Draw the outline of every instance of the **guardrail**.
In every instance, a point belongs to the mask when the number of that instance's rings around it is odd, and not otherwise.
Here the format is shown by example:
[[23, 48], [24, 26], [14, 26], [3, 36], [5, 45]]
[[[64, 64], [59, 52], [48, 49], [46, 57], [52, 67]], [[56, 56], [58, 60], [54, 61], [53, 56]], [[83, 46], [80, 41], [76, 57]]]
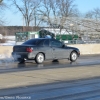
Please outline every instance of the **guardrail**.
[[98, 40], [72, 40], [64, 41], [65, 44], [99, 44], [100, 43], [100, 39]]

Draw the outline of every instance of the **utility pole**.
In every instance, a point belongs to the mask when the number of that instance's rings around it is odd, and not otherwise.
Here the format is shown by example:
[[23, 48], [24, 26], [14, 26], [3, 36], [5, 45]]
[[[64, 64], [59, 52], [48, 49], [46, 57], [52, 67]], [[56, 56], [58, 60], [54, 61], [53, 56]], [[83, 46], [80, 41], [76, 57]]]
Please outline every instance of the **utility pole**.
[[23, 33], [24, 31], [24, 15], [23, 17]]
[[36, 13], [34, 9], [34, 20], [35, 30], [36, 32]]

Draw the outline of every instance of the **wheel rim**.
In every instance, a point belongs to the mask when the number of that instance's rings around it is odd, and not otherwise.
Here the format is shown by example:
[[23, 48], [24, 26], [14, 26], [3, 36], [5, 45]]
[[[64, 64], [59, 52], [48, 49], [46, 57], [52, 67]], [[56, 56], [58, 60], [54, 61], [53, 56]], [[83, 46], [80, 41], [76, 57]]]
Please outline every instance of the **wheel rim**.
[[77, 59], [77, 54], [75, 53], [72, 54], [72, 59], [75, 60]]
[[44, 56], [41, 54], [39, 54], [38, 57], [38, 62], [41, 63], [44, 61]]

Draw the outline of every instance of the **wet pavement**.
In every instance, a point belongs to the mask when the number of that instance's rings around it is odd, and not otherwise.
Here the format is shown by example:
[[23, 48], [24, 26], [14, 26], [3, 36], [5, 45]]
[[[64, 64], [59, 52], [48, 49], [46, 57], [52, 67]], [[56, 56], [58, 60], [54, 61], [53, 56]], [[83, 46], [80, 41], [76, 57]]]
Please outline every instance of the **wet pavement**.
[[16, 71], [20, 71], [24, 70], [22, 71], [29, 70], [35, 70], [48, 69], [57, 68], [72, 67], [85, 66], [89, 65], [87, 66], [96, 65], [100, 65], [100, 55], [85, 55], [87, 56], [82, 56], [78, 58], [76, 62], [73, 62], [73, 63], [69, 61], [66, 59], [60, 60], [57, 62], [52, 62], [51, 60], [47, 61], [46, 61], [42, 64], [37, 64], [33, 61], [26, 61], [26, 63], [24, 64], [18, 64], [18, 62], [14, 62], [14, 60], [10, 58], [11, 59], [6, 58], [8, 59], [0, 60], [0, 70], [1, 74], [3, 72]]
[[24, 64], [19, 64], [16, 62], [1, 62], [0, 67], [0, 99], [3, 100], [5, 99], [10, 100], [23, 100], [21, 99], [28, 100], [100, 100], [100, 55], [94, 55], [90, 56], [81, 56], [76, 62], [72, 63], [67, 60], [59, 60], [59, 62], [46, 61], [42, 64], [37, 64], [33, 61], [29, 61]]
[[100, 100], [100, 78], [94, 78], [94, 79], [78, 80], [77, 81], [65, 82], [55, 83], [43, 86], [33, 87], [26, 89], [26, 92], [28, 89], [28, 92], [18, 95], [21, 97], [29, 97], [33, 100]]
[[0, 90], [0, 97], [5, 98], [11, 98], [7, 100], [23, 100], [21, 99], [28, 100], [100, 100], [100, 77], [96, 77], [94, 78], [82, 79], [71, 81], [66, 81], [56, 82], [49, 84], [51, 83], [40, 85], [27, 86], [19, 87], [15, 88], [5, 89]]

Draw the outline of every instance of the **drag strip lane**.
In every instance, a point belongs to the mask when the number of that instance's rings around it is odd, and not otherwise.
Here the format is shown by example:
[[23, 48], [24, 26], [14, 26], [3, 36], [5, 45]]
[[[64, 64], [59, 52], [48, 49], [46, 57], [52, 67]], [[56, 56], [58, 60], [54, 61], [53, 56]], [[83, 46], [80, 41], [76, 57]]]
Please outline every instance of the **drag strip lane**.
[[82, 56], [78, 58], [76, 62], [71, 62], [66, 59], [60, 60], [59, 61], [59, 62], [46, 61], [42, 64], [37, 64], [33, 61], [26, 61], [26, 63], [24, 64], [18, 64], [18, 62], [12, 62], [4, 63], [0, 64], [0, 73], [8, 72], [19, 71], [35, 70], [50, 69], [60, 68], [73, 67], [87, 66], [96, 65], [100, 65], [100, 55], [91, 55], [87, 56]]

